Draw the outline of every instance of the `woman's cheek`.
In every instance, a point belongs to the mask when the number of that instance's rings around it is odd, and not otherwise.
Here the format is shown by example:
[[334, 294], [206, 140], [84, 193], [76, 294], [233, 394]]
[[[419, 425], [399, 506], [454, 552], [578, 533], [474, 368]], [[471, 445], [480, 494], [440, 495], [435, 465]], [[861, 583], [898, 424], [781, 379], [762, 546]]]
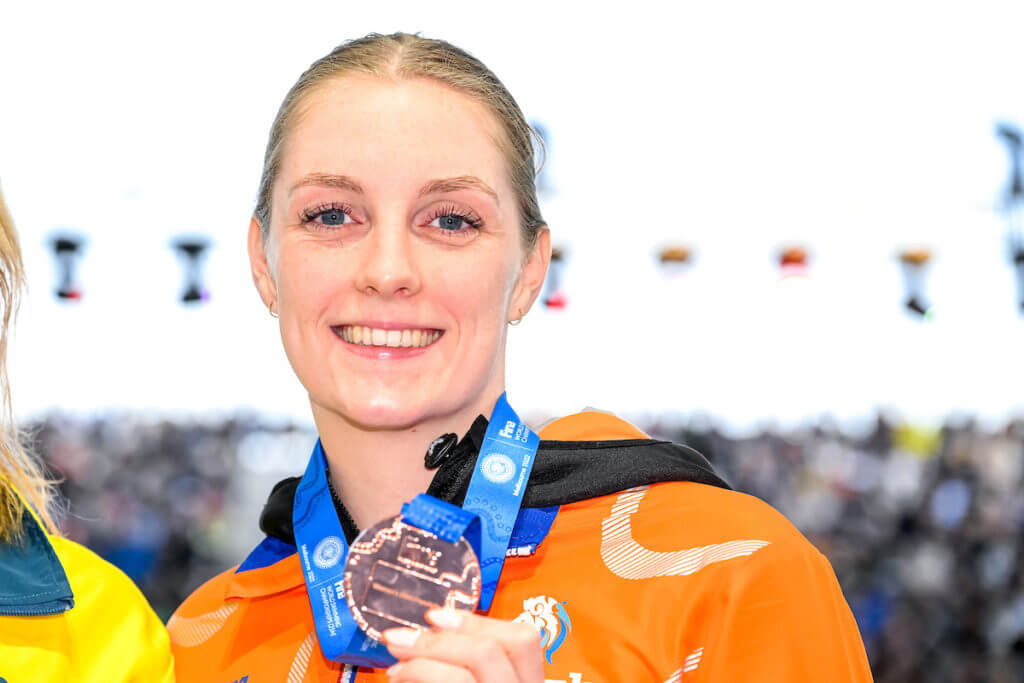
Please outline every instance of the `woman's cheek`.
[[333, 310], [337, 314], [341, 309], [342, 301], [340, 297], [344, 294], [345, 286], [342, 275], [349, 270], [335, 260], [320, 254], [297, 254], [282, 263], [279, 290], [285, 300], [281, 303], [294, 311], [296, 319], [310, 325], [316, 325], [325, 314]]
[[[304, 369], [317, 367], [324, 359], [316, 357], [325, 351], [326, 340], [318, 338], [327, 331], [319, 329], [327, 304], [331, 300], [334, 281], [324, 275], [316, 262], [301, 258], [287, 260], [283, 259], [279, 273], [278, 290], [282, 340], [291, 364], [300, 375], [305, 375]], [[310, 378], [302, 376], [303, 383]]]
[[483, 263], [466, 260], [453, 264], [449, 267], [435, 273], [435, 282], [442, 283], [446, 298], [450, 301], [453, 308], [463, 313], [476, 316], [485, 312], [489, 317], [499, 310], [503, 310], [507, 294], [503, 279], [494, 277], [495, 271], [504, 269], [505, 264], [490, 259]]
[[460, 325], [463, 329], [472, 333], [481, 342], [483, 336], [492, 336], [492, 332], [496, 330], [504, 309], [504, 304], [501, 290], [491, 287], [480, 288], [481, 281], [474, 283], [468, 283], [463, 287], [456, 303]]

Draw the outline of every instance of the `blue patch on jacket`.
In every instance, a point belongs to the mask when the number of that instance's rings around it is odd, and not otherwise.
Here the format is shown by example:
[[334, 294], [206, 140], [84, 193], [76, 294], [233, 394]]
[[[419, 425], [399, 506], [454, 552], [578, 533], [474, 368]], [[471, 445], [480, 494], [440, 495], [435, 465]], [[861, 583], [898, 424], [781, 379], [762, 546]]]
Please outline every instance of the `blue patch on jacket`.
[[74, 607], [74, 597], [64, 569], [46, 535], [33, 516], [26, 509], [22, 518], [22, 534], [17, 540], [0, 543], [0, 616], [44, 616], [62, 613]]

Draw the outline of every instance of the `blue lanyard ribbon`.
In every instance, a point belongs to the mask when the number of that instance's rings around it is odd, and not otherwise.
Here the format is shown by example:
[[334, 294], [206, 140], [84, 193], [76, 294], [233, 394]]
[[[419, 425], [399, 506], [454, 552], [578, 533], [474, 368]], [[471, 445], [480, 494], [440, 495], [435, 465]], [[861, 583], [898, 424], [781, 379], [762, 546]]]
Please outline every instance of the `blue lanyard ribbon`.
[[[539, 443], [539, 438], [517, 416], [503, 393], [495, 405], [462, 509], [421, 493], [402, 507], [403, 520], [453, 543], [464, 535], [473, 547], [481, 564], [482, 586], [480, 609], [487, 610], [492, 603], [510, 539]], [[304, 475], [297, 488], [293, 508], [293, 528], [320, 647], [327, 658], [354, 665], [376, 667], [389, 666], [396, 661], [382, 644], [367, 636], [356, 624], [345, 601], [343, 579], [348, 546], [332, 500], [326, 477], [326, 456], [318, 439]]]
[[319, 439], [315, 446], [305, 473], [297, 488], [293, 506], [293, 525], [296, 542], [320, 647], [327, 658], [361, 666], [389, 666], [396, 661], [382, 644], [372, 639], [359, 629], [345, 602], [343, 578], [348, 546], [327, 485], [325, 455]]
[[497, 402], [491, 417], [462, 508], [477, 515], [482, 523], [481, 546], [478, 556], [481, 565], [482, 581], [480, 609], [487, 611], [491, 606], [503, 566], [513, 529], [539, 445], [539, 437], [523, 423], [509, 405], [503, 393]]

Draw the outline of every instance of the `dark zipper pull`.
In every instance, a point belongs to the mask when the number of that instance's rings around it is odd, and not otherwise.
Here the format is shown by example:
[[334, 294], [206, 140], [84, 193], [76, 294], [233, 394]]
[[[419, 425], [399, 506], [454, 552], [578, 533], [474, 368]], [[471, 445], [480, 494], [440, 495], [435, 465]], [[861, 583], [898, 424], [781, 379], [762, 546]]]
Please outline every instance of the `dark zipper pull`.
[[438, 437], [430, 444], [424, 457], [424, 467], [429, 470], [437, 468], [451, 455], [458, 440], [456, 433], [447, 433]]

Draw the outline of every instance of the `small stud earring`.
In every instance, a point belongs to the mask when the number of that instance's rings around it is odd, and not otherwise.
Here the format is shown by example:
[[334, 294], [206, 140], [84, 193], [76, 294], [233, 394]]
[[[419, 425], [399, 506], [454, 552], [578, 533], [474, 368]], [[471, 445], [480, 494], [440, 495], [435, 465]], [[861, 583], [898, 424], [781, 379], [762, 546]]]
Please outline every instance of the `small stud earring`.
[[273, 318], [279, 318], [279, 314], [274, 312], [273, 307], [273, 303], [272, 303], [268, 305], [268, 309], [270, 314]]
[[516, 326], [520, 324], [523, 320], [524, 314], [521, 308], [518, 310], [519, 316], [515, 321], [509, 321], [508, 325]]

